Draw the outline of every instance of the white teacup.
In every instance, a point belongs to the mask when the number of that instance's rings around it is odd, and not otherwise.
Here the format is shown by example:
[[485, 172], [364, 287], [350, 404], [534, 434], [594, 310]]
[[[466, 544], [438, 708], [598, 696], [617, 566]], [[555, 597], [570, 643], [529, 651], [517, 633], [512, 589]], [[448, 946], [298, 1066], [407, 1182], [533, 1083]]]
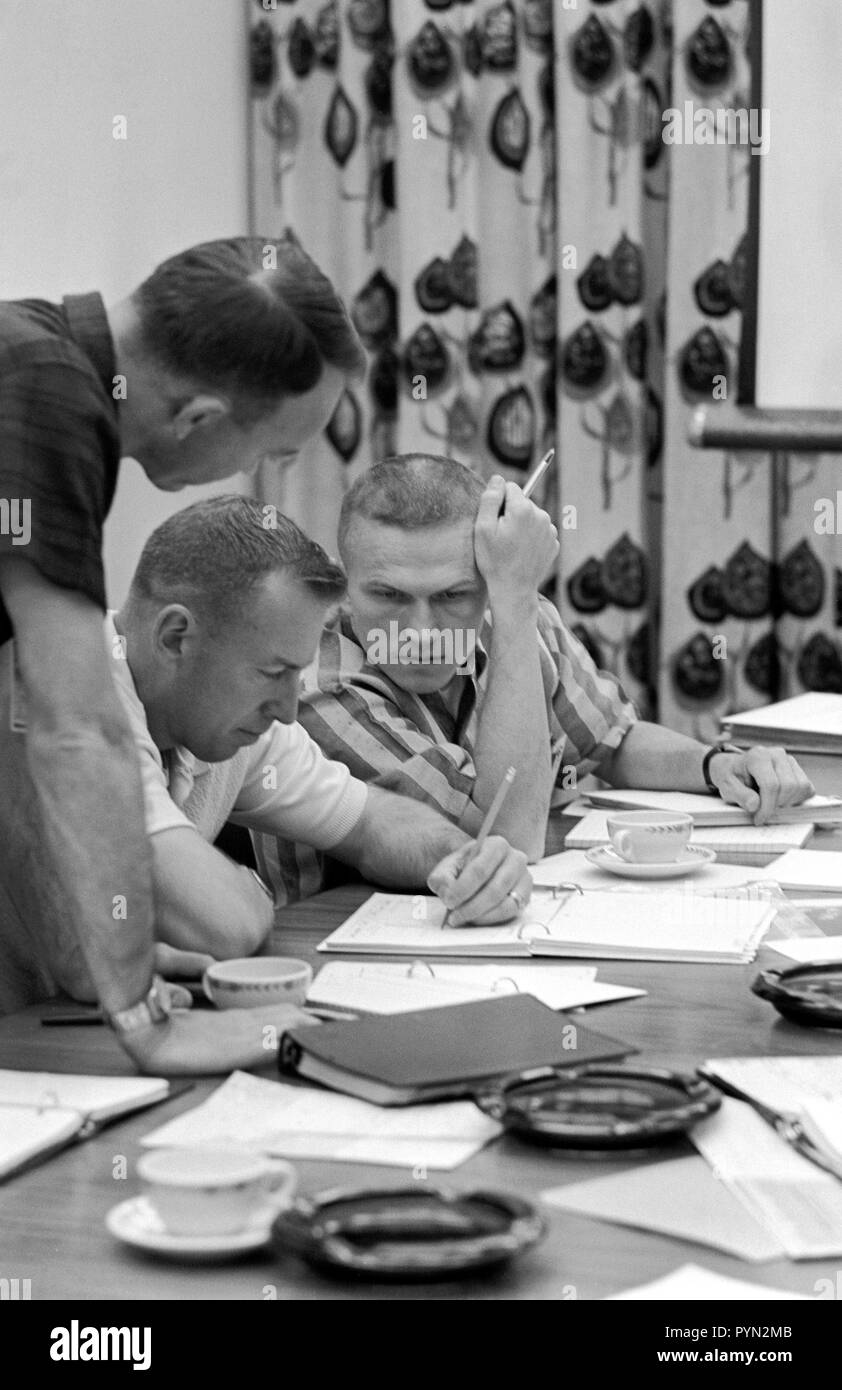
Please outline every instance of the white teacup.
[[218, 1236], [242, 1231], [257, 1212], [268, 1203], [279, 1209], [293, 1197], [296, 1181], [295, 1170], [286, 1162], [239, 1150], [218, 1148], [170, 1149], [165, 1148], [143, 1153], [136, 1166], [148, 1199], [168, 1232], [188, 1236]]
[[615, 852], [626, 861], [632, 863], [665, 863], [677, 861], [686, 850], [693, 828], [692, 816], [685, 813], [671, 813], [641, 810], [612, 813], [607, 820], [608, 832]]
[[213, 963], [204, 973], [203, 988], [208, 999], [221, 1009], [236, 1008], [249, 1008], [280, 1003], [300, 1005], [304, 1003], [313, 975], [312, 967], [301, 959], [265, 956], [236, 959]]

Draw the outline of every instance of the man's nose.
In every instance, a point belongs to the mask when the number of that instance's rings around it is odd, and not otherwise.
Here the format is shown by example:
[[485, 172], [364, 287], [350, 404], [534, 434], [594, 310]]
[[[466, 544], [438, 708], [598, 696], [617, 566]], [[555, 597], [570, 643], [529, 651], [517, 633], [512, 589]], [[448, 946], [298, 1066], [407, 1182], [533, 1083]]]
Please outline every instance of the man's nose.
[[278, 692], [274, 698], [263, 705], [263, 711], [266, 717], [274, 719], [283, 724], [290, 724], [296, 721], [299, 698], [299, 683], [297, 679], [295, 683]]
[[430, 629], [433, 625], [433, 617], [431, 605], [428, 599], [415, 599], [406, 612], [406, 626], [418, 631], [425, 628]]

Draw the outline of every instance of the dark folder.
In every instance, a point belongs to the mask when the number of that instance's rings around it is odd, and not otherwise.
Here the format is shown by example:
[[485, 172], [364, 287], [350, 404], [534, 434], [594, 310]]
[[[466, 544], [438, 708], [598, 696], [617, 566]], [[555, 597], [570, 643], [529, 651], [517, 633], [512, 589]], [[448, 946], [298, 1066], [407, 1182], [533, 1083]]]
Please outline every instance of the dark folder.
[[397, 1105], [471, 1094], [502, 1077], [534, 1072], [543, 1068], [578, 1065], [627, 1055], [635, 1049], [581, 1025], [578, 1020], [554, 1011], [530, 995], [514, 994], [470, 1003], [290, 1030], [282, 1035], [279, 1050], [279, 1069], [378, 1104]]

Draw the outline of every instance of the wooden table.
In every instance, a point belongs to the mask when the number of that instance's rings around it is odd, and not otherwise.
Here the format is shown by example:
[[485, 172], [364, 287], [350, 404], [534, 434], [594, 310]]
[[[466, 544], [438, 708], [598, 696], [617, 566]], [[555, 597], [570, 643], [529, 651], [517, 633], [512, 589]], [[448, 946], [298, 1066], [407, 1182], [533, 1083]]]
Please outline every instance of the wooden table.
[[[596, 1299], [661, 1276], [689, 1260], [734, 1277], [812, 1294], [820, 1277], [835, 1281], [839, 1260], [750, 1265], [707, 1248], [545, 1209], [551, 1231], [545, 1242], [502, 1271], [453, 1284], [353, 1286], [323, 1278], [292, 1258], [280, 1262], [267, 1252], [220, 1265], [179, 1265], [120, 1246], [104, 1228], [108, 1208], [140, 1190], [134, 1174], [141, 1136], [206, 1096], [217, 1081], [202, 1078], [190, 1093], [118, 1124], [0, 1186], [0, 1277], [31, 1279], [32, 1299], [364, 1299], [369, 1298]], [[587, 1011], [588, 1024], [639, 1048], [638, 1062], [690, 1069], [712, 1055], [839, 1054], [842, 1036], [790, 1025], [749, 991], [750, 981], [772, 953], [763, 952], [751, 966], [698, 966], [599, 961], [601, 978], [647, 989], [647, 997]], [[503, 1137], [453, 1173], [430, 1176], [463, 1189], [475, 1185], [503, 1188], [533, 1199], [548, 1187], [628, 1170], [640, 1164], [693, 1152], [688, 1142], [642, 1155], [578, 1157], [548, 1152]], [[0, 1020], [0, 1065], [31, 1069], [128, 1073], [132, 1067], [105, 1027], [42, 1028], [41, 1008]], [[368, 888], [350, 884], [282, 912], [272, 949], [322, 963], [315, 946], [367, 896]], [[342, 1185], [402, 1184], [413, 1178], [398, 1168], [297, 1161], [301, 1192]], [[821, 847], [840, 848], [842, 835], [822, 835]]]

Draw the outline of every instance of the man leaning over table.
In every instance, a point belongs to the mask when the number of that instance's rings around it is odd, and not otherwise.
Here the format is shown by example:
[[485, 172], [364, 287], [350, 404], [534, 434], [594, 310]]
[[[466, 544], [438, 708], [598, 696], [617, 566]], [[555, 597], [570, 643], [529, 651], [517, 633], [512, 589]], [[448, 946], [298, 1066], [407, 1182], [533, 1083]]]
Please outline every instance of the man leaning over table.
[[[322, 634], [317, 663], [305, 673], [299, 719], [328, 757], [341, 761], [362, 781], [422, 800], [473, 834], [510, 764], [518, 771], [495, 828], [533, 861], [542, 856], [551, 791], [551, 746], [560, 740], [559, 784], [593, 772], [616, 786], [716, 793], [764, 822], [777, 807], [798, 804], [814, 790], [795, 760], [779, 747], [722, 752], [639, 718], [615, 677], [597, 667], [540, 590], [559, 551], [557, 530], [546, 513], [498, 475], [485, 483], [456, 460], [419, 453], [384, 460], [358, 477], [342, 501], [338, 548], [348, 576], [348, 600]], [[260, 836], [257, 861], [271, 880], [298, 881], [300, 891], [316, 891], [323, 866], [300, 846]]]
[[166, 491], [255, 469], [263, 458], [290, 459], [326, 425], [348, 380], [364, 372], [365, 354], [333, 287], [295, 241], [235, 238], [194, 247], [158, 266], [129, 298], [106, 307], [98, 294], [70, 295], [58, 305], [34, 298], [0, 304], [0, 1012], [10, 1011], [60, 985], [75, 993], [92, 985], [128, 1053], [146, 1070], [200, 1072], [251, 1064], [263, 1058], [264, 1025], [274, 1023], [273, 1010], [219, 1015], [169, 1011], [170, 991], [154, 974], [152, 859], [144, 831], [139, 767], [131, 732], [112, 680], [101, 634], [105, 597], [101, 552], [103, 524], [114, 494], [120, 457], [135, 457], [154, 484]]
[[160, 939], [171, 946], [224, 958], [256, 952], [273, 924], [273, 899], [254, 871], [233, 862], [211, 844], [228, 819], [254, 830], [284, 835], [329, 852], [379, 884], [412, 890], [429, 884], [454, 911], [453, 924], [501, 922], [513, 917], [532, 891], [524, 855], [493, 834], [462, 868], [470, 837], [430, 807], [362, 783], [342, 764], [327, 759], [295, 720], [301, 671], [313, 658], [327, 613], [345, 593], [345, 573], [286, 517], [247, 498], [232, 496], [200, 501], [157, 527], [144, 548], [124, 607], [105, 621], [114, 677], [139, 751]]

